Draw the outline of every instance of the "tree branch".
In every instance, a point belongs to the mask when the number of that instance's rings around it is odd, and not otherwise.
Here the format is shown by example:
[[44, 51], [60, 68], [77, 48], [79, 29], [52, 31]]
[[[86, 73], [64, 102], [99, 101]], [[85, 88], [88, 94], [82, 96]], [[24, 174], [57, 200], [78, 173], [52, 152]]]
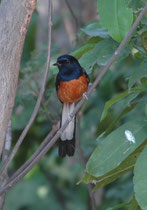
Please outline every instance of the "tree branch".
[[1, 156], [4, 144], [5, 137], [14, 104], [16, 93], [17, 84], [20, 66], [20, 60], [24, 43], [25, 37], [31, 17], [35, 7], [36, 0], [23, 0], [19, 1], [15, 0], [3, 0], [0, 5], [0, 62], [0, 73], [1, 77], [0, 82], [0, 114], [1, 118], [0, 125], [0, 156]]
[[3, 175], [11, 163], [22, 142], [27, 134], [35, 119], [39, 110], [41, 103], [45, 90], [45, 88], [48, 77], [50, 63], [51, 51], [51, 37], [52, 21], [51, 17], [52, 15], [51, 0], [49, 0], [49, 23], [48, 28], [49, 26], [48, 41], [48, 51], [46, 67], [44, 76], [42, 86], [40, 90], [40, 92], [34, 109], [31, 117], [29, 121], [19, 138], [15, 146], [8, 159], [8, 160], [4, 166], [3, 168], [2, 166], [2, 171], [0, 175], [0, 176]]
[[[17, 183], [33, 168], [45, 154], [54, 144], [60, 136], [69, 123], [70, 121], [76, 113], [78, 113], [79, 110], [83, 104], [86, 99], [86, 98], [84, 95], [83, 97], [79, 103], [76, 106], [74, 110], [71, 114], [70, 117], [71, 119], [68, 118], [64, 124], [58, 131], [55, 136], [51, 139], [35, 158], [30, 163], [25, 169], [14, 178], [10, 180], [10, 182], [0, 189], [0, 194], [7, 191], [8, 189], [12, 187]], [[131, 36], [134, 31], [141, 20], [143, 16], [147, 11], [147, 5], [146, 5], [138, 17], [128, 33], [118, 48], [102, 71], [98, 76], [88, 91], [86, 95], [89, 96], [91, 93], [99, 83], [100, 81], [108, 70], [111, 65], [117, 57], [122, 49], [123, 49], [125, 45]], [[47, 137], [45, 138], [49, 140], [49, 138]]]
[[25, 168], [29, 166], [29, 165], [39, 154], [45, 147], [50, 140], [51, 140], [58, 130], [60, 126], [60, 122], [59, 122], [54, 126], [53, 127], [53, 128], [44, 140], [36, 151], [30, 158], [30, 159], [25, 162], [12, 176], [11, 179], [13, 179], [17, 177], [17, 175], [21, 173]]

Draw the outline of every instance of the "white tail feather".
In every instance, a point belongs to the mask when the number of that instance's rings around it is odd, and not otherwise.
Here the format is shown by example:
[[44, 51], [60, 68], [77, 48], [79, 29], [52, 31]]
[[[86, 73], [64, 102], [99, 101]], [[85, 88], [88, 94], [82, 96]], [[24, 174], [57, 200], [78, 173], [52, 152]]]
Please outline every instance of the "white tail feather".
[[[74, 124], [74, 117], [63, 132], [61, 136], [61, 140], [63, 141], [67, 140], [71, 140], [73, 139], [74, 131], [75, 122]], [[65, 103], [63, 105], [62, 115], [62, 119], [61, 126], [63, 125], [73, 110], [75, 106], [75, 104], [74, 103], [70, 105]]]

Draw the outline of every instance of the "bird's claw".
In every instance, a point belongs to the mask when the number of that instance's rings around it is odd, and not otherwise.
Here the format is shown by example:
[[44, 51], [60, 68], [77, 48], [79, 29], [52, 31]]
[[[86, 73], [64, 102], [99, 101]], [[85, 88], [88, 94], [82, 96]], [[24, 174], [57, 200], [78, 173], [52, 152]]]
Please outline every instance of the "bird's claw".
[[84, 100], [85, 99], [88, 100], [88, 98], [85, 92], [83, 95]]
[[69, 123], [70, 121], [74, 121], [74, 118], [69, 115], [68, 118]]

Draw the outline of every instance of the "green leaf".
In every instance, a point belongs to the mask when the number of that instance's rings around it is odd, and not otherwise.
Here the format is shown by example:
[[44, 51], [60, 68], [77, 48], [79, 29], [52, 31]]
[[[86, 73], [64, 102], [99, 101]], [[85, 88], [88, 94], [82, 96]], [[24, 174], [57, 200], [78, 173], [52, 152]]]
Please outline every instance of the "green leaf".
[[141, 209], [137, 202], [135, 198], [135, 197], [134, 195], [130, 202], [128, 209], [129, 210], [141, 210]]
[[[95, 190], [111, 183], [124, 174], [133, 169], [137, 159], [140, 153], [147, 144], [147, 140], [146, 140], [131, 154], [117, 167], [103, 176], [98, 178], [98, 180], [96, 186], [94, 187], [94, 191]], [[92, 180], [92, 177], [91, 178]]]
[[145, 50], [147, 51], [147, 30], [143, 32], [142, 37], [142, 44]]
[[87, 162], [86, 169], [88, 173], [96, 177], [99, 177], [104, 175], [114, 169], [121, 164], [121, 162], [125, 160], [129, 155], [135, 151], [137, 147], [141, 145], [144, 142], [147, 137], [147, 131], [146, 133], [147, 128], [147, 124], [144, 119], [140, 119], [140, 120], [129, 121], [114, 131], [103, 140], [94, 151]]
[[[137, 34], [141, 35], [139, 36], [143, 35], [143, 32], [147, 31], [147, 26], [146, 25], [138, 31], [137, 30]], [[143, 43], [142, 42], [142, 44], [143, 44]]]
[[85, 174], [77, 184], [80, 184], [82, 182], [86, 183], [86, 184], [94, 182], [95, 179], [96, 181], [97, 182], [96, 178], [97, 180], [97, 178], [89, 174], [86, 174], [86, 176]]
[[107, 210], [116, 210], [121, 208], [124, 207], [128, 206], [130, 203], [131, 202], [124, 202], [126, 203], [119, 204], [113, 207], [107, 208]]
[[129, 89], [135, 84], [135, 82], [139, 80], [145, 76], [147, 77], [147, 63], [144, 64], [135, 69], [133, 73], [131, 74], [128, 85]]
[[134, 186], [135, 196], [138, 203], [141, 207], [141, 209], [146, 210], [147, 208], [147, 145], [141, 153], [139, 157], [136, 162], [134, 169], [134, 179], [133, 177]]
[[114, 118], [110, 125], [106, 130], [104, 135], [106, 136], [112, 131], [116, 124], [120, 119], [120, 118], [126, 114], [134, 109], [137, 104], [138, 103], [134, 103], [129, 106], [125, 107], [126, 108], [122, 110], [124, 111], [121, 111], [119, 115]]
[[104, 110], [101, 117], [101, 121], [104, 120], [104, 119], [107, 115], [109, 109], [112, 105], [120, 100], [125, 97], [128, 96], [129, 92], [127, 91], [126, 91], [122, 93], [113, 98], [106, 102], [104, 109]]
[[106, 29], [102, 28], [102, 26], [98, 21], [93, 23], [92, 23], [86, 26], [85, 28], [81, 29], [82, 31], [88, 35], [93, 36], [98, 36], [102, 38], [108, 38], [109, 36], [108, 31]]
[[86, 44], [84, 45], [73, 52], [72, 51], [71, 55], [77, 57], [78, 58], [82, 56], [82, 55], [95, 47], [95, 44]]
[[109, 111], [105, 118], [103, 120], [102, 119], [98, 125], [97, 137], [101, 135], [103, 132], [103, 136], [107, 136], [116, 126], [117, 122], [118, 123], [122, 116], [123, 116], [134, 109], [137, 104], [137, 101], [136, 103], [132, 103], [130, 106], [130, 104], [128, 105], [121, 111], [115, 116], [113, 113], [113, 111]]
[[136, 93], [135, 95], [131, 93], [143, 92], [141, 91], [146, 91], [146, 89], [141, 87], [142, 86], [136, 88], [132, 88], [131, 90], [128, 90], [120, 94], [106, 102], [101, 118], [101, 121], [104, 120], [104, 119], [106, 116], [108, 112], [110, 107], [115, 103], [119, 101], [130, 94], [132, 94], [131, 98], [129, 98], [128, 105], [129, 105], [132, 99], [138, 95]]
[[83, 177], [82, 178], [79, 182], [79, 183], [82, 182], [87, 183], [85, 184], [91, 183], [95, 184], [94, 190], [95, 190], [111, 183], [116, 180], [116, 179], [124, 174], [129, 171], [132, 170], [138, 157], [140, 153], [147, 144], [147, 140], [142, 144], [131, 154], [117, 167], [113, 170], [103, 176], [102, 176], [98, 178], [93, 176], [89, 174], [87, 174]]
[[[110, 59], [112, 55], [115, 51], [117, 49], [118, 45], [116, 42], [111, 39], [101, 40], [98, 44], [96, 44], [94, 48], [83, 55], [82, 56], [79, 61], [81, 65], [88, 73], [92, 71], [91, 70], [96, 63], [99, 65], [106, 65], [109, 60]], [[127, 49], [124, 49], [120, 54], [116, 60], [116, 62], [117, 62], [123, 59], [131, 52]]]
[[107, 29], [111, 37], [118, 42], [121, 42], [128, 32], [132, 24], [133, 20], [133, 10], [127, 7], [128, 1], [129, 0], [110, 0], [112, 1], [104, 0], [97, 0], [98, 2], [98, 10], [103, 27]]
[[90, 39], [81, 47], [80, 47], [71, 53], [71, 55], [72, 55], [78, 58], [82, 56], [82, 55], [95, 47], [95, 44], [102, 40], [102, 39], [98, 37], [94, 37]]

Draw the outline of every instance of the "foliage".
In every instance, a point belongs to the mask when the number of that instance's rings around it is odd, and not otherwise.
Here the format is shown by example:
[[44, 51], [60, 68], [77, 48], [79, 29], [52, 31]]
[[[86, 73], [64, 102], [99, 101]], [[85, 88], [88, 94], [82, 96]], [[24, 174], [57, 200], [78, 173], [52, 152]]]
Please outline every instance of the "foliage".
[[[146, 25], [144, 21], [142, 21], [134, 36], [127, 45], [113, 65], [110, 70], [115, 76], [111, 75], [114, 80], [122, 76], [126, 84], [124, 90], [106, 102], [105, 105], [98, 128], [98, 137], [97, 139], [98, 145], [90, 157], [87, 163], [86, 168], [87, 173], [80, 182], [82, 181], [86, 183], [92, 183], [96, 184], [95, 189], [102, 187], [112, 182], [122, 175], [135, 167], [139, 161], [138, 157], [142, 151], [146, 144], [147, 134], [147, 127], [145, 113], [145, 93], [147, 90], [147, 64], [146, 60], [147, 58], [145, 50], [146, 50]], [[108, 61], [117, 48], [117, 42], [121, 42], [131, 27], [133, 19], [133, 14], [135, 20], [137, 11], [136, 3], [125, 1], [104, 1], [98, 0], [98, 8], [101, 24], [99, 23], [100, 30], [96, 29], [96, 31], [93, 30], [94, 23], [86, 27], [83, 31], [89, 35], [95, 36], [96, 34], [104, 39], [96, 43], [94, 48], [93, 48], [86, 53], [85, 51], [80, 59], [81, 64], [90, 72], [107, 64]], [[134, 180], [135, 178], [134, 186], [137, 191], [136, 194], [139, 205], [144, 209], [146, 205], [145, 204], [146, 190], [147, 186], [145, 180], [142, 178], [146, 176], [145, 171], [140, 169], [138, 169], [138, 173], [142, 173], [137, 180], [137, 171], [137, 170], [134, 170]], [[114, 40], [113, 40], [106, 36], [101, 36], [101, 32], [106, 33], [102, 26], [107, 29], [109, 34]], [[139, 107], [142, 109], [140, 113], [140, 121], [135, 115]], [[111, 209], [116, 209], [122, 207], [123, 203], [121, 205]], [[147, 158], [145, 151], [143, 159]], [[135, 183], [138, 183], [137, 187], [135, 187]], [[141, 185], [138, 182], [140, 179]], [[130, 4], [132, 8], [129, 8]]]
[[[49, 174], [49, 179], [47, 179], [43, 171], [38, 166], [27, 175], [24, 180], [9, 192], [6, 201], [5, 210], [10, 209], [12, 205], [14, 210], [23, 209], [46, 209], [50, 206], [51, 209], [76, 209], [85, 210], [89, 204], [88, 192], [86, 184], [90, 183], [94, 184], [94, 191], [104, 186], [104, 195], [99, 209], [121, 209], [125, 208], [130, 209], [145, 209], [146, 205], [146, 191], [147, 187], [146, 178], [146, 168], [145, 161], [147, 158], [147, 126], [146, 121], [147, 107], [146, 103], [147, 79], [147, 58], [146, 49], [147, 15], [145, 15], [132, 37], [110, 68], [108, 73], [106, 73], [99, 86], [91, 95], [81, 111], [81, 143], [84, 154], [87, 160], [86, 173], [82, 178], [83, 170], [77, 153], [74, 158], [66, 158], [62, 160], [58, 158], [56, 146], [51, 149], [41, 162]], [[71, 54], [77, 57], [82, 65], [89, 74], [92, 82], [101, 71], [113, 54], [137, 17], [141, 9], [145, 4], [145, 0], [113, 0], [109, 1], [103, 0], [98, 0], [98, 11], [100, 18], [85, 26], [81, 30], [80, 37], [76, 45]], [[23, 129], [27, 123], [35, 104], [39, 92], [44, 70], [46, 58], [46, 48], [45, 43], [39, 51], [34, 51], [34, 47], [35, 39], [32, 43], [32, 37], [35, 37], [37, 24], [37, 14], [35, 13], [30, 27], [23, 54], [21, 69], [15, 105], [13, 112], [12, 120], [14, 144]], [[51, 66], [46, 91], [37, 117], [33, 125], [17, 155], [11, 170], [14, 170], [24, 162], [35, 150], [53, 126], [60, 118], [60, 113], [61, 105], [56, 96], [54, 84], [57, 70]], [[58, 49], [55, 43], [52, 47], [52, 61], [55, 61], [59, 54], [65, 53], [62, 47]], [[132, 178], [132, 172], [133, 170], [134, 178]], [[19, 194], [21, 194], [20, 198], [18, 199]], [[62, 195], [62, 199], [58, 198]]]
[[98, 9], [101, 21], [102, 21], [103, 26], [107, 29], [108, 29], [110, 36], [115, 40], [119, 42], [121, 42], [128, 32], [132, 24], [133, 20], [133, 12], [131, 8], [128, 8], [128, 0], [123, 1], [119, 0], [108, 1], [106, 0], [98, 0]]
[[133, 177], [134, 184], [134, 188], [136, 199], [141, 207], [142, 209], [146, 209], [147, 207], [146, 192], [147, 180], [146, 182], [147, 171], [146, 162], [147, 152], [147, 148], [146, 146], [139, 156], [136, 162], [134, 169], [134, 179]]

